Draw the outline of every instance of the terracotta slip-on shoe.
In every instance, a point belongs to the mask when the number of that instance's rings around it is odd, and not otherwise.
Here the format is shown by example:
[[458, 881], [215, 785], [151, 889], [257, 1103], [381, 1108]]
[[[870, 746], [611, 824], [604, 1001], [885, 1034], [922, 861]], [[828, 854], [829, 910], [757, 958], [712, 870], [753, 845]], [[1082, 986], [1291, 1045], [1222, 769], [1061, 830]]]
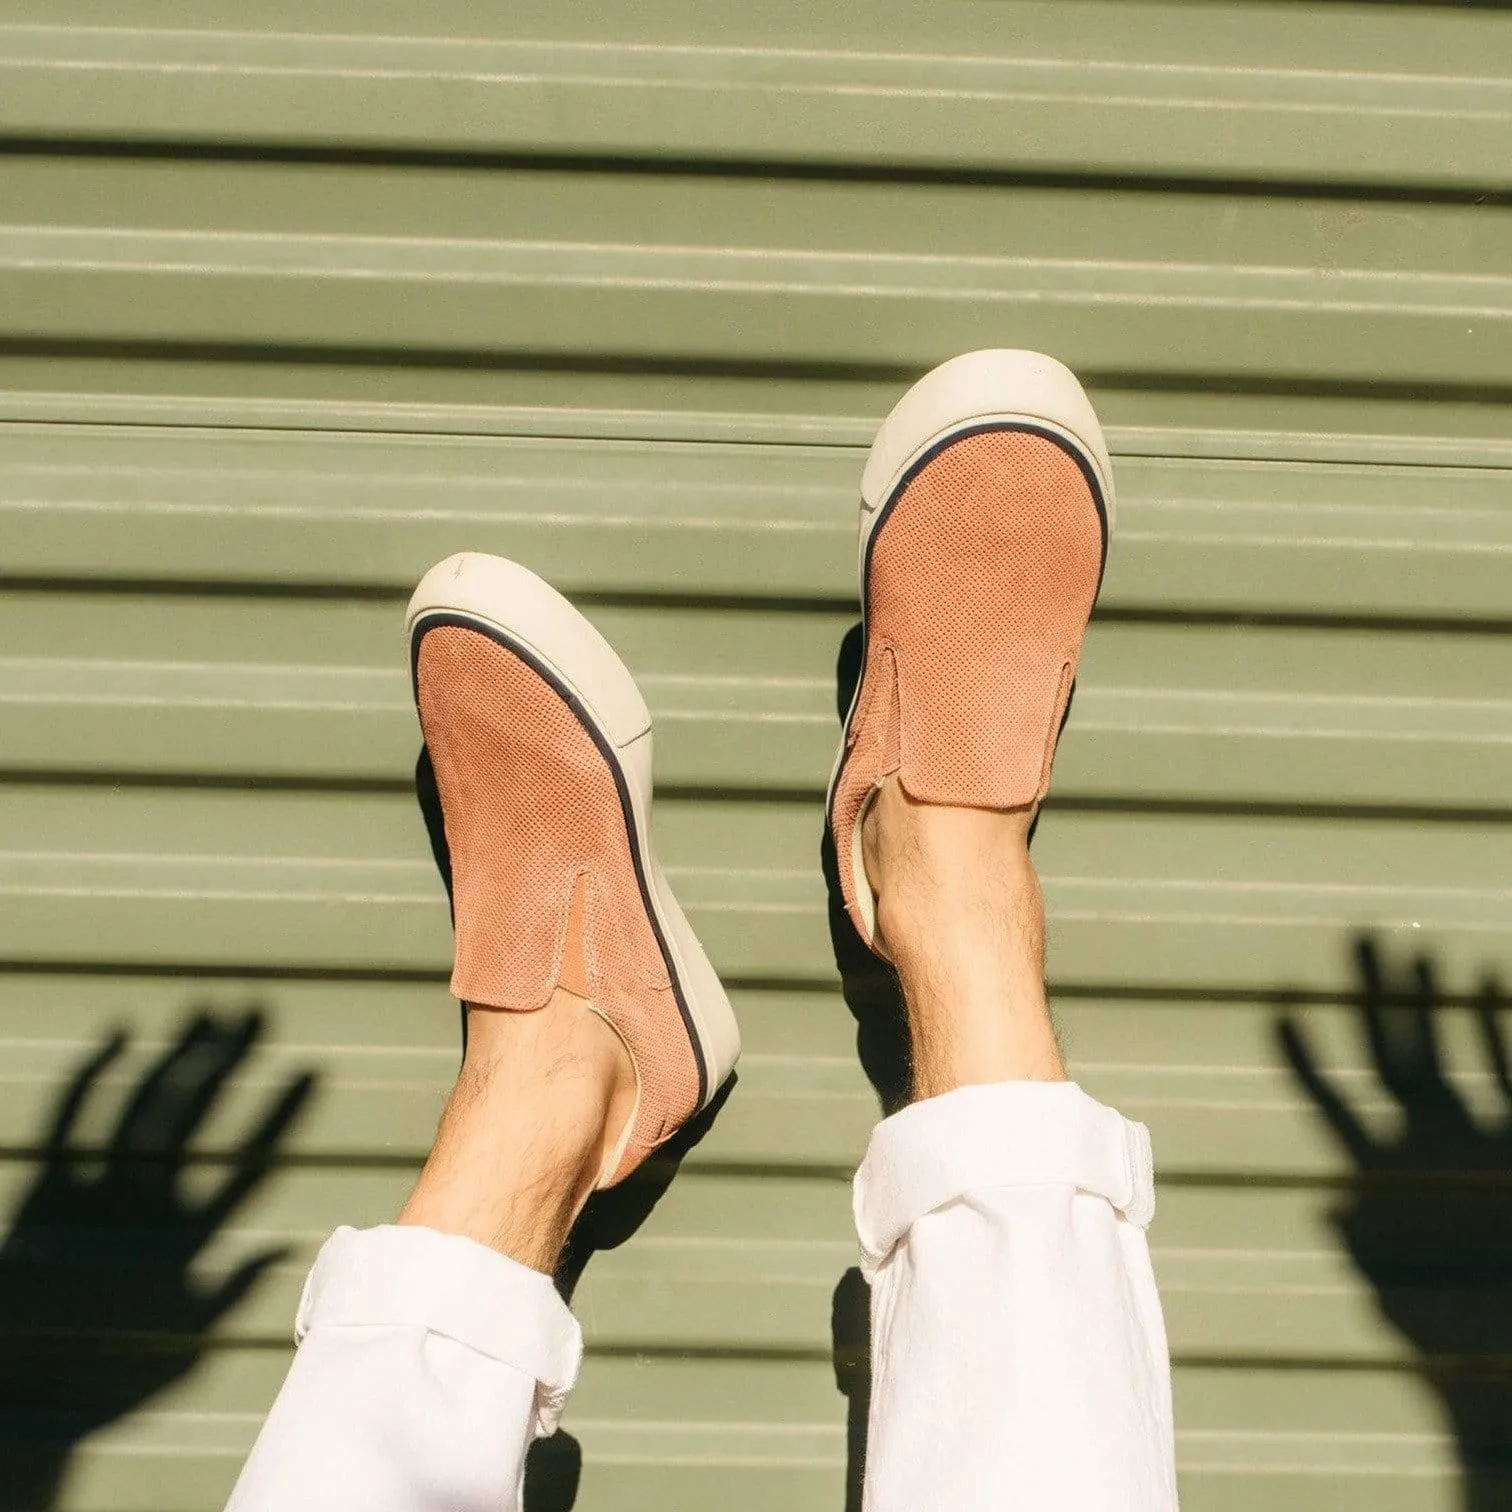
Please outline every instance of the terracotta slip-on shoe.
[[451, 863], [456, 949], [452, 991], [463, 1002], [521, 1012], [544, 1008], [558, 986], [587, 1000], [623, 1039], [638, 1078], [636, 1109], [601, 1174], [600, 1186], [614, 1185], [710, 1101], [734, 1067], [741, 1047], [738, 1026], [724, 991], [672, 893], [651, 848], [652, 740], [650, 715], [634, 680], [606, 641], [568, 602], [528, 570], [502, 558], [464, 552], [438, 564], [421, 580], [407, 611], [416, 705], [434, 769]]
[[861, 821], [877, 788], [893, 775], [917, 802], [1003, 810], [1034, 807], [1044, 797], [1087, 623], [1098, 591], [1115, 516], [1109, 453], [1090, 404], [1073, 374], [1054, 359], [1026, 351], [981, 351], [957, 357], [930, 372], [905, 395], [882, 424], [863, 471], [860, 527], [863, 664], [830, 786], [829, 817], [845, 905], [862, 938], [875, 950], [875, 903], [862, 860]]

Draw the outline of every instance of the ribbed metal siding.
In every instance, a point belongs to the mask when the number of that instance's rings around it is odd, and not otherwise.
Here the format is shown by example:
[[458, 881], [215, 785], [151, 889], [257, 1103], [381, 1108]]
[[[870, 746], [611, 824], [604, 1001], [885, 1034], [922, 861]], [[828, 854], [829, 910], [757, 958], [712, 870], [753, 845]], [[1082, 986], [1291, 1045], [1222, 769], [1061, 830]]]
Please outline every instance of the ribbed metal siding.
[[[1052, 913], [1051, 969], [1070, 1053], [1087, 1086], [1152, 1124], [1164, 1175], [1155, 1241], [1175, 1353], [1187, 1508], [1434, 1510], [1457, 1505], [1456, 1451], [1407, 1343], [1384, 1322], [1329, 1222], [1349, 1167], [1277, 1050], [1273, 1021], [1289, 1004], [1380, 1128], [1394, 1115], [1356, 1036], [1354, 934], [1432, 951], [1454, 1002], [1508, 954], [1508, 553], [1512, 546], [1512, 24], [1488, 8], [1281, 4], [868, 6], [638, 6], [474, 8], [251, 4], [236, 11], [15, 0], [0, 29], [0, 811], [3, 1183], [20, 1200], [59, 1085], [118, 1022], [141, 1041], [85, 1112], [84, 1137], [105, 1139], [123, 1093], [191, 1005], [264, 1006], [273, 1030], [204, 1132], [202, 1178], [294, 1072], [321, 1077], [271, 1179], [214, 1241], [209, 1272], [282, 1241], [292, 1253], [218, 1329], [193, 1371], [79, 1449], [60, 1506], [198, 1512], [218, 1505], [282, 1371], [299, 1276], [329, 1226], [391, 1216], [421, 1158], [454, 1058], [446, 917], [409, 786], [416, 746], [398, 627], [406, 588], [432, 559], [465, 545], [517, 555], [574, 594], [640, 674], [659, 723], [661, 847], [741, 1009], [750, 1049], [737, 1095], [640, 1236], [593, 1261], [577, 1298], [593, 1353], [568, 1422], [585, 1454], [580, 1508], [842, 1506], [847, 1416], [831, 1359], [831, 1294], [852, 1260], [845, 1179], [876, 1113], [837, 988], [817, 861], [840, 639], [854, 619], [852, 503], [868, 431], [909, 377], [958, 348], [1042, 345], [1088, 378], [1118, 454], [1121, 530], [1038, 850]], [[1490, 1118], [1499, 1099], [1464, 1012], [1444, 1013], [1451, 1070]], [[1492, 1303], [1484, 1333], [1440, 1353], [1505, 1355]], [[1486, 1212], [1501, 1212], [1510, 1172], [1491, 1154]], [[117, 1337], [118, 1365], [154, 1341]]]

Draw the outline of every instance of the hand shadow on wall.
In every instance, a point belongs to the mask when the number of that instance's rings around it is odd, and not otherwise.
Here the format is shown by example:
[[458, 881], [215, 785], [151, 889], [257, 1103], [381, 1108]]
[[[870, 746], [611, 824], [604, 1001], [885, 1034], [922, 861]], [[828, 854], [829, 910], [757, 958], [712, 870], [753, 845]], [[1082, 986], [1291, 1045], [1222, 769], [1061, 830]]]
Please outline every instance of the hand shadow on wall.
[[[706, 1136], [731, 1095], [738, 1078], [733, 1075], [716, 1094], [710, 1105], [675, 1134], [626, 1181], [609, 1190], [594, 1193], [570, 1233], [555, 1277], [556, 1289], [569, 1304], [593, 1254], [620, 1247], [640, 1229], [669, 1188], [685, 1157]], [[559, 1429], [552, 1437], [535, 1441], [527, 1454], [523, 1512], [571, 1512], [579, 1493], [583, 1461], [581, 1445], [569, 1431]], [[427, 749], [423, 745], [416, 766], [416, 793], [432, 851], [450, 901], [452, 889], [450, 856], [434, 771]], [[465, 1048], [466, 1013], [460, 1007]]]
[[1277, 1034], [1283, 1056], [1348, 1155], [1355, 1170], [1333, 1220], [1350, 1255], [1375, 1292], [1381, 1313], [1419, 1353], [1422, 1376], [1435, 1390], [1456, 1437], [1463, 1470], [1463, 1506], [1467, 1512], [1491, 1512], [1512, 1505], [1512, 1076], [1502, 1019], [1505, 1000], [1497, 979], [1487, 978], [1471, 1006], [1501, 1109], [1497, 1123], [1488, 1127], [1473, 1116], [1444, 1073], [1438, 1013], [1453, 1004], [1440, 990], [1431, 961], [1420, 957], [1399, 972], [1386, 968], [1376, 943], [1366, 937], [1357, 943], [1359, 1024], [1377, 1078], [1399, 1107], [1400, 1128], [1387, 1138], [1371, 1134], [1335, 1083], [1321, 1070], [1304, 1029], [1290, 1013], [1277, 1020]]
[[189, 1371], [205, 1351], [208, 1333], [286, 1252], [280, 1247], [258, 1252], [218, 1281], [203, 1281], [190, 1272], [207, 1245], [266, 1179], [282, 1142], [301, 1114], [317, 1082], [311, 1072], [294, 1076], [270, 1102], [255, 1126], [229, 1154], [219, 1186], [206, 1198], [191, 1197], [183, 1188], [190, 1143], [263, 1035], [264, 1016], [256, 1009], [233, 1016], [198, 1011], [135, 1085], [104, 1148], [84, 1147], [77, 1134], [82, 1114], [129, 1040], [117, 1031], [83, 1063], [62, 1094], [43, 1145], [40, 1168], [12, 1217], [0, 1256], [0, 1512], [42, 1512], [55, 1504], [72, 1451], [85, 1436], [132, 1412]]
[[[826, 819], [820, 850], [821, 869], [826, 885], [830, 936], [844, 1000], [855, 1022], [857, 1054], [863, 1071], [876, 1092], [883, 1117], [898, 1111], [908, 1102], [912, 1075], [906, 1017], [901, 986], [895, 970], [866, 947], [843, 905], [836, 854]], [[858, 1268], [852, 1267], [841, 1276], [832, 1296], [832, 1356], [837, 1388], [847, 1402], [845, 1512], [859, 1512], [861, 1505], [871, 1387], [870, 1334], [870, 1289]], [[836, 672], [837, 716], [843, 724], [861, 674], [862, 626], [858, 623], [845, 634], [838, 650]]]

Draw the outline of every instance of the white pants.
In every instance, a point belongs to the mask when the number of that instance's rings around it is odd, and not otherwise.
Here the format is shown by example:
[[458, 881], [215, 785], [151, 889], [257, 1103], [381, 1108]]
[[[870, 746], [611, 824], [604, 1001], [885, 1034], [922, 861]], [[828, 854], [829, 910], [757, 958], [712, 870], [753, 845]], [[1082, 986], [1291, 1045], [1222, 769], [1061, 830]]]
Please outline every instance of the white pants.
[[[909, 1107], [877, 1127], [855, 1184], [855, 1217], [872, 1298], [872, 1392], [864, 1507], [873, 1512], [1171, 1512], [1176, 1506], [1169, 1368], [1163, 1323], [1144, 1232], [1154, 1209], [1148, 1133], [1069, 1084], [1023, 1082], [966, 1088]], [[507, 1512], [520, 1504], [525, 1454], [533, 1437], [554, 1432], [583, 1353], [579, 1328], [547, 1278], [468, 1240], [420, 1228], [339, 1229], [317, 1258], [300, 1307], [295, 1362], [230, 1499], [230, 1512]]]

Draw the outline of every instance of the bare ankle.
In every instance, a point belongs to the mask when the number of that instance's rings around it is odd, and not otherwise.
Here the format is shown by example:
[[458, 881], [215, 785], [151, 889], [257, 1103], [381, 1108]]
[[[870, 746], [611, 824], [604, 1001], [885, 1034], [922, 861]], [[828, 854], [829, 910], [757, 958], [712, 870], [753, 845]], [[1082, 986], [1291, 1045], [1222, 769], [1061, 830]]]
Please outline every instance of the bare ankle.
[[878, 941], [898, 969], [908, 1009], [915, 1098], [934, 1097], [961, 1085], [1010, 1080], [1064, 1080], [1066, 1074], [1049, 1014], [1043, 981], [1044, 913], [1038, 879], [1026, 848], [1031, 811], [987, 811], [920, 804], [892, 781], [879, 792], [862, 826], [864, 863], [875, 894]]
[[580, 1000], [559, 991], [545, 1009], [525, 1015], [469, 1006], [468, 1054], [444, 1110], [433, 1150], [398, 1221], [464, 1235], [541, 1271], [553, 1271], [570, 1227], [596, 1183], [611, 1148], [634, 1108], [635, 1079], [628, 1055], [617, 1035]]

